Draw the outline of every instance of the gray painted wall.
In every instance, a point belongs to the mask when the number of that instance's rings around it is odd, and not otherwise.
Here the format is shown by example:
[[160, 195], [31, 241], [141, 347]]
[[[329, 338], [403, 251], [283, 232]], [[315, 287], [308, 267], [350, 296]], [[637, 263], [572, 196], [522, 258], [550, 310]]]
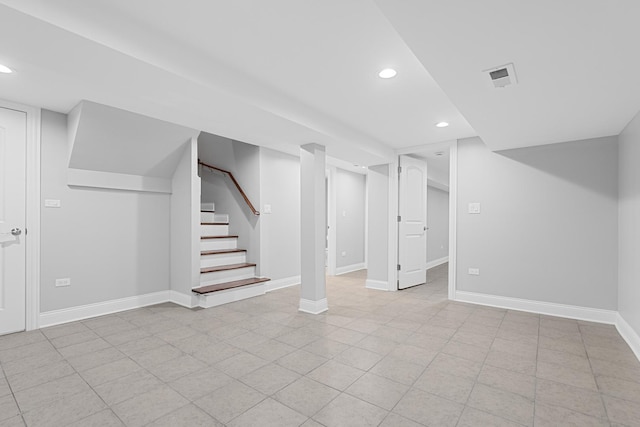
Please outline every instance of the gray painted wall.
[[[43, 110], [41, 132], [41, 189], [42, 207], [45, 199], [61, 199], [61, 208], [41, 208], [41, 311], [45, 312], [170, 289], [170, 195], [82, 188], [70, 188], [67, 183], [68, 147], [66, 115]], [[55, 278], [71, 278], [71, 287], [55, 287]]]
[[369, 166], [368, 171], [367, 180], [368, 184], [367, 188], [368, 194], [367, 198], [368, 208], [368, 242], [367, 279], [387, 283], [388, 281], [388, 250], [389, 192], [389, 165], [385, 165]]
[[[274, 280], [294, 277], [300, 275], [300, 160], [296, 157], [266, 148], [260, 148], [261, 211], [261, 274]], [[264, 208], [267, 204], [271, 206], [271, 214], [264, 213]]]
[[627, 125], [619, 137], [619, 227], [618, 231], [619, 245], [619, 270], [618, 311], [623, 318], [640, 336], [640, 264], [637, 259], [640, 252], [640, 169], [638, 165], [640, 161], [640, 113]]
[[[216, 213], [229, 214], [230, 218], [230, 234], [239, 236], [238, 243], [239, 248], [247, 249], [247, 261], [258, 264], [258, 273], [260, 273], [260, 217], [255, 215], [250, 211], [240, 193], [226, 176], [217, 172], [212, 173], [203, 168], [200, 173], [201, 179], [201, 202], [215, 202]], [[260, 210], [260, 147], [202, 132], [198, 138], [198, 156], [203, 162], [232, 172], [256, 209]]]
[[[617, 309], [618, 249], [618, 161], [617, 136], [491, 153], [478, 137], [460, 141], [458, 147], [457, 290], [539, 301], [613, 310]], [[468, 214], [469, 202], [481, 202], [481, 214]], [[469, 267], [480, 268], [480, 276], [468, 275]]]
[[365, 239], [365, 209], [366, 177], [367, 176], [337, 168], [336, 173], [336, 232], [337, 238], [336, 244], [337, 268], [363, 263], [365, 259], [364, 243]]
[[428, 185], [427, 190], [427, 222], [428, 226], [427, 239], [427, 263], [449, 256], [449, 193], [440, 189]]

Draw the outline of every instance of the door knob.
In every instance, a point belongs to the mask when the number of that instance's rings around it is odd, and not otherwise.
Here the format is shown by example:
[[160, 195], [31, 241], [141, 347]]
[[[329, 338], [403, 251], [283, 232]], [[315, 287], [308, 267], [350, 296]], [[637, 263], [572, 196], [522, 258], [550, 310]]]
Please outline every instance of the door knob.
[[11, 234], [15, 236], [17, 236], [21, 235], [22, 231], [20, 228], [14, 228], [11, 230]]

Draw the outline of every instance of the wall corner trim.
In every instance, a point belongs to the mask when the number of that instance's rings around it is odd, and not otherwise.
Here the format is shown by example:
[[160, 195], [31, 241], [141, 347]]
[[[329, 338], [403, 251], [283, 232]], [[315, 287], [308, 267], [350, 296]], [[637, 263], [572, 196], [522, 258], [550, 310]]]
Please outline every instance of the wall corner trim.
[[389, 286], [388, 282], [384, 281], [377, 280], [367, 279], [365, 283], [365, 288], [375, 290], [387, 291], [389, 290]]
[[316, 301], [304, 299], [300, 299], [299, 311], [311, 314], [319, 314], [324, 312], [328, 310], [328, 302], [326, 298]]
[[345, 274], [352, 272], [361, 270], [366, 268], [366, 266], [364, 262], [360, 263], [358, 263], [336, 268], [336, 275], [340, 275]]
[[455, 296], [456, 301], [522, 311], [553, 316], [575, 319], [608, 324], [616, 324], [618, 316], [616, 311], [546, 302], [507, 297], [462, 291], [456, 291]]
[[446, 256], [429, 262], [427, 262], [426, 267], [428, 269], [430, 269], [438, 266], [448, 262], [449, 260], [449, 256]]
[[266, 292], [270, 292], [275, 290], [298, 285], [301, 283], [301, 275], [296, 275], [298, 276], [293, 276], [284, 278], [271, 280], [265, 283], [267, 288]]
[[640, 361], [640, 336], [634, 330], [618, 312], [615, 325], [618, 331], [634, 353], [637, 359]]

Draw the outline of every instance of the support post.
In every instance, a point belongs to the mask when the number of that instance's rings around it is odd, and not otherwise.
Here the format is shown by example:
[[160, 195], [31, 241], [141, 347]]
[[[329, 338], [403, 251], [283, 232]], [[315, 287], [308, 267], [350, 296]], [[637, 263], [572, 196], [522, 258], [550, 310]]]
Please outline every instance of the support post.
[[300, 150], [301, 182], [301, 294], [299, 310], [307, 313], [318, 314], [328, 310], [328, 305], [326, 296], [325, 263], [326, 219], [325, 147], [317, 144], [302, 145]]

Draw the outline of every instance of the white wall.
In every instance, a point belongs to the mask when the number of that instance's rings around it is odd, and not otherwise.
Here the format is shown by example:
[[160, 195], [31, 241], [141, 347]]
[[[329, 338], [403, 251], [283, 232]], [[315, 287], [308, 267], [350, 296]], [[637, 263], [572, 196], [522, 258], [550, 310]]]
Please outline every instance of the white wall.
[[427, 190], [427, 224], [428, 228], [427, 237], [427, 263], [433, 263], [438, 260], [448, 257], [449, 251], [449, 193], [443, 190], [428, 185]]
[[199, 285], [200, 275], [200, 179], [197, 174], [197, 140], [194, 138], [185, 144], [172, 178], [171, 213], [171, 290], [183, 295], [174, 295], [183, 305], [190, 306], [194, 305], [195, 299], [191, 289]]
[[[457, 290], [538, 301], [612, 310], [617, 309], [618, 249], [618, 157], [616, 137], [596, 139], [505, 151], [498, 153], [489, 151], [479, 138], [461, 140], [458, 147], [457, 282]], [[470, 202], [481, 202], [481, 214], [469, 214], [467, 207]], [[480, 268], [480, 276], [468, 275], [469, 267]]]
[[367, 286], [373, 288], [388, 289], [388, 279], [389, 235], [388, 231], [389, 223], [389, 165], [386, 164], [382, 165], [372, 166], [368, 167], [367, 184], [368, 195], [367, 199], [368, 219], [368, 239]]
[[[226, 176], [219, 173], [201, 169], [201, 201], [206, 202], [215, 202], [216, 213], [229, 214], [230, 218], [230, 234], [239, 236], [238, 243], [239, 247], [247, 250], [247, 261], [258, 264], [258, 272], [262, 274], [260, 270], [260, 217], [253, 214], [236, 188]], [[258, 211], [260, 206], [260, 152], [259, 147], [202, 132], [198, 138], [198, 156], [203, 162], [232, 172], [254, 206]]]
[[[296, 157], [266, 148], [261, 148], [260, 152], [261, 214], [260, 240], [261, 252], [261, 274], [272, 279], [274, 283], [278, 281], [288, 284], [299, 283], [300, 269], [300, 159]], [[264, 205], [271, 205], [271, 214], [264, 212]]]
[[356, 173], [337, 168], [335, 176], [336, 204], [336, 262], [337, 272], [340, 273], [340, 268], [361, 265], [365, 262], [365, 207], [366, 185], [366, 176]]
[[[61, 208], [41, 208], [41, 311], [44, 312], [161, 291], [169, 289], [170, 266], [170, 195], [82, 188], [70, 188], [67, 183], [68, 145], [66, 115], [42, 110], [41, 193], [43, 207], [45, 199], [61, 199]], [[71, 287], [55, 287], [55, 278], [71, 278]]]
[[634, 331], [636, 336], [640, 336], [640, 265], [638, 258], [640, 251], [640, 170], [638, 166], [640, 162], [640, 113], [627, 126], [619, 137], [619, 227], [618, 231], [619, 247], [619, 271], [618, 310], [620, 315]]

